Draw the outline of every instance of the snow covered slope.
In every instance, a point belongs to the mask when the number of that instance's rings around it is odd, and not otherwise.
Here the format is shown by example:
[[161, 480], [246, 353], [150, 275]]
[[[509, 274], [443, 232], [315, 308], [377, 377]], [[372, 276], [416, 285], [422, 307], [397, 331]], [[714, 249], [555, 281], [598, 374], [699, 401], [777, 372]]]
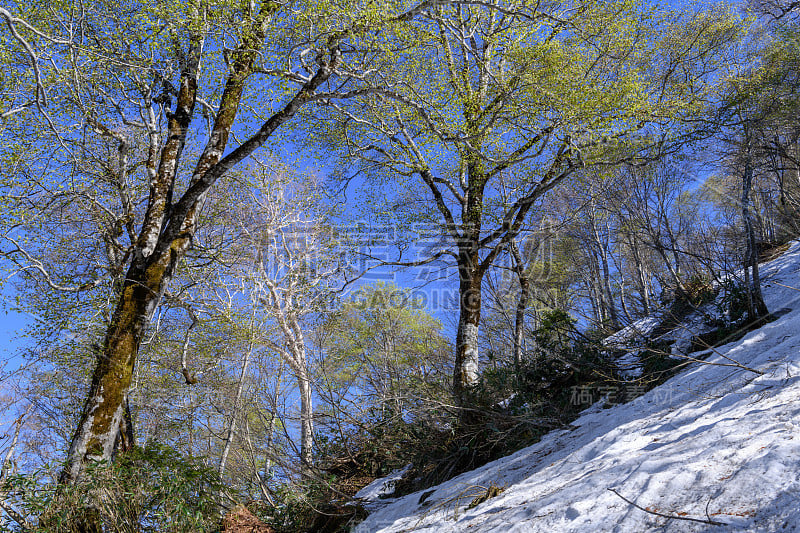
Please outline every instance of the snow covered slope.
[[[633, 402], [607, 409], [592, 406], [573, 425], [575, 429], [550, 433], [535, 445], [432, 488], [432, 494], [418, 493], [394, 500], [369, 516], [356, 532], [422, 531], [431, 532], [498, 532], [785, 531], [800, 531], [800, 291], [782, 286], [800, 287], [800, 243], [795, 242], [787, 253], [762, 268], [766, 278], [764, 294], [770, 310], [790, 308], [786, 314], [735, 342], [721, 347], [706, 361], [722, 365], [731, 363], [723, 355], [764, 373], [759, 374], [729, 366], [695, 365]], [[666, 514], [725, 523], [721, 526], [655, 516], [634, 507], [608, 489], [612, 489], [646, 509]], [[502, 493], [468, 510], [471, 501], [491, 486], [507, 487]]]

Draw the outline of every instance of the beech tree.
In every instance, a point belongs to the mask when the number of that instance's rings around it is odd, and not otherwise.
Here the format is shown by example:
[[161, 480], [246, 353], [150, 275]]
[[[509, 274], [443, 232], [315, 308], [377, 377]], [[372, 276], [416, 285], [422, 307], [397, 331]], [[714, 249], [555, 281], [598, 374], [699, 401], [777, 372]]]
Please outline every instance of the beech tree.
[[794, 0], [750, 0], [748, 3], [758, 12], [771, 18], [776, 22], [791, 21], [797, 21], [800, 16], [800, 1]]
[[[537, 201], [580, 168], [624, 161], [637, 142], [661, 144], [687, 133], [688, 125], [681, 120], [704, 106], [709, 95], [710, 79], [719, 66], [719, 53], [738, 37], [739, 25], [727, 9], [720, 7], [692, 14], [663, 11], [655, 13], [641, 2], [551, 2], [499, 0], [486, 2], [440, 3], [410, 23], [389, 60], [371, 74], [368, 81], [385, 89], [333, 104], [328, 125], [333, 148], [344, 144], [343, 156], [361, 163], [361, 171], [387, 185], [381, 189], [394, 207], [409, 215], [401, 224], [423, 221], [437, 224], [446, 242], [443, 250], [416, 263], [449, 256], [456, 265], [460, 298], [453, 382], [454, 393], [461, 402], [480, 374], [478, 342], [483, 278], [499, 254], [516, 236]], [[411, 202], [422, 198], [426, 204], [416, 211]], [[501, 182], [510, 203], [501, 202]]]
[[[360, 75], [342, 54], [346, 42], [370, 29], [405, 22], [428, 4], [384, 3], [363, 8], [345, 3], [335, 10], [327, 4], [296, 2], [235, 3], [195, 0], [185, 3], [134, 4], [58, 2], [43, 10], [0, 11], [5, 27], [4, 49], [28, 88], [4, 101], [3, 118], [15, 120], [6, 132], [7, 146], [21, 147], [9, 156], [18, 184], [36, 188], [40, 199], [62, 198], [52, 191], [62, 189], [68, 197], [84, 199], [87, 211], [102, 212], [108, 223], [102, 236], [114, 260], [111, 270], [117, 281], [109, 301], [110, 312], [87, 397], [71, 444], [62, 480], [68, 483], [78, 479], [87, 461], [110, 458], [120, 431], [137, 354], [149, 322], [193, 240], [204, 199], [220, 177], [257, 150], [304, 106], [341, 95], [334, 92]], [[82, 266], [58, 280], [49, 272], [46, 259], [29, 252], [31, 241], [42, 243], [41, 235], [14, 227], [4, 235], [9, 246], [4, 251], [23, 271], [58, 290], [75, 293], [90, 290], [108, 279], [109, 269]], [[85, 140], [108, 147], [102, 176], [84, 165]], [[99, 198], [88, 184], [98, 182], [112, 196]], [[36, 202], [32, 207], [41, 215], [55, 207]], [[228, 143], [234, 132], [244, 139], [232, 148]], [[341, 84], [330, 85], [343, 74]]]
[[440, 414], [449, 403], [450, 344], [442, 334], [442, 325], [422, 309], [412, 292], [399, 289], [395, 285], [378, 283], [359, 287], [349, 299], [343, 299], [337, 308], [325, 314], [315, 332], [318, 361], [316, 365], [319, 386], [321, 432], [334, 438], [326, 442], [342, 452], [329, 455], [322, 462], [348, 461], [377, 475], [411, 453], [413, 446], [409, 446], [408, 426], [416, 424], [431, 428], [447, 418]]
[[425, 401], [438, 399], [436, 385], [442, 373], [443, 354], [449, 345], [441, 334], [441, 324], [421, 309], [410, 292], [402, 291], [393, 285], [378, 284], [371, 286], [362, 286], [335, 311], [326, 315], [320, 331], [324, 351], [320, 365], [324, 371], [321, 378], [327, 385], [328, 402], [334, 414], [342, 408], [340, 404], [353, 402], [355, 413], [378, 409], [385, 417], [421, 416], [430, 406]]

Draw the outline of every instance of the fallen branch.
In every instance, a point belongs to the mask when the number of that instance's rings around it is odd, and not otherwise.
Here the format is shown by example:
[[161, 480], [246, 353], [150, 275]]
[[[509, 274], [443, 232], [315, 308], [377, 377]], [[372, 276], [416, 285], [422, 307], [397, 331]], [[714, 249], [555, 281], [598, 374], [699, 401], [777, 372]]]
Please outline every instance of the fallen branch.
[[[707, 350], [703, 351], [709, 351], [730, 362], [726, 363], [710, 362], [705, 360], [701, 360], [684, 353], [674, 353], [660, 352], [665, 355], [679, 357], [691, 362], [695, 362], [708, 365], [714, 366], [733, 367], [748, 371], [763, 376], [765, 372], [749, 367], [726, 355], [716, 349], [710, 344], [704, 341], [701, 341]], [[738, 331], [753, 325], [767, 317], [761, 317], [761, 318], [739, 328]], [[683, 325], [677, 326], [690, 333], [694, 332]], [[734, 335], [732, 334], [726, 338], [729, 339]]]
[[770, 283], [786, 288], [796, 291], [800, 292], [800, 289], [790, 286], [774, 281], [770, 281]]
[[713, 520], [709, 518], [707, 519], [703, 519], [664, 514], [644, 508], [632, 501], [626, 498], [614, 489], [610, 488], [607, 489], [629, 504], [647, 513], [666, 518], [703, 523], [721, 526], [727, 525], [726, 523]]

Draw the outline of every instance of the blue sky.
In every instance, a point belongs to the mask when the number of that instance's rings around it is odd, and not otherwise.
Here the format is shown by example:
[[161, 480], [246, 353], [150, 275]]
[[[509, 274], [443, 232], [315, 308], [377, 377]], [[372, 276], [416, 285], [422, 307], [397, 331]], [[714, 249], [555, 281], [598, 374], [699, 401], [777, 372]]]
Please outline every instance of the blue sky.
[[[16, 352], [23, 346], [24, 342], [19, 336], [26, 325], [31, 323], [34, 319], [29, 315], [20, 313], [13, 310], [14, 299], [12, 290], [6, 285], [0, 294], [2, 298], [2, 305], [0, 305], [0, 361], [5, 362], [13, 360]], [[0, 371], [4, 365], [0, 362]]]
[[[2, 305], [0, 305], [0, 360], [5, 361], [13, 358], [16, 351], [24, 344], [24, 340], [19, 338], [26, 325], [31, 324], [35, 318], [27, 314], [14, 312], [13, 289], [6, 285], [0, 294], [2, 298]], [[399, 273], [394, 277], [394, 282], [400, 286], [413, 287], [420, 284], [417, 271], [412, 270]], [[687, 8], [698, 5], [698, 2], [690, 2], [683, 0], [669, 0], [656, 3], [666, 4], [679, 9]], [[445, 322], [448, 312], [441, 309], [430, 309], [433, 315]], [[392, 281], [391, 276], [387, 276], [383, 281]], [[699, 4], [707, 5], [708, 1], [703, 1]], [[371, 282], [376, 280], [368, 280]]]

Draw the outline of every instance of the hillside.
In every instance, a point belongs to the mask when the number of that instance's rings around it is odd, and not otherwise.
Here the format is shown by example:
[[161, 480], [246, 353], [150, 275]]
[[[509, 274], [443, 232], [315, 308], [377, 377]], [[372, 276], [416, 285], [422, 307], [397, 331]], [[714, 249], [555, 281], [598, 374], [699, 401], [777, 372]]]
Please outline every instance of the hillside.
[[[702, 364], [693, 364], [667, 382], [631, 402], [606, 409], [596, 405], [586, 410], [570, 429], [552, 432], [534, 445], [428, 490], [400, 498], [367, 502], [375, 510], [355, 531], [362, 532], [426, 531], [439, 533], [473, 531], [489, 532], [682, 531], [795, 531], [800, 529], [800, 479], [800, 436], [800, 291], [786, 286], [800, 287], [800, 242], [794, 242], [786, 253], [763, 266], [765, 299], [771, 311], [781, 310], [778, 318], [734, 342], [720, 347]], [[500, 494], [469, 508], [472, 502], [495, 486], [503, 489]], [[663, 518], [639, 509], [623, 500], [620, 495], [651, 511], [683, 518]], [[729, 366], [732, 359], [763, 374]]]

